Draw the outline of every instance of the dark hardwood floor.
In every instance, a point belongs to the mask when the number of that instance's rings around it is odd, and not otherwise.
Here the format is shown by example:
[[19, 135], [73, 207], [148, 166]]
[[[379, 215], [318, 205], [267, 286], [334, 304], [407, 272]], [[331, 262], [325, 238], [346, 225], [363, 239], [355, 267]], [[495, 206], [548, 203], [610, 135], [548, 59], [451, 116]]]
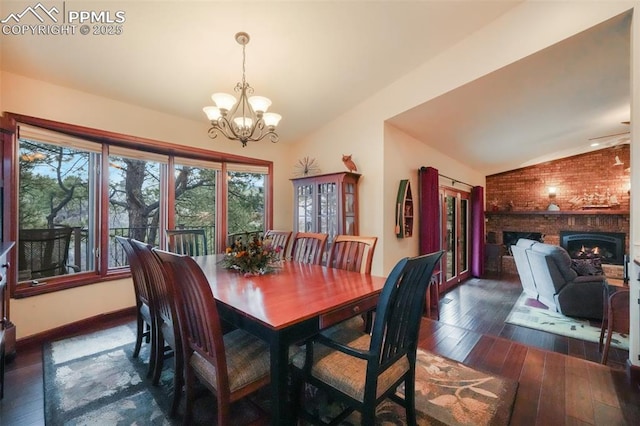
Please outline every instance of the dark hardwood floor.
[[[597, 344], [550, 334], [503, 323], [521, 292], [517, 276], [501, 279], [472, 279], [442, 296], [439, 321], [425, 319], [421, 327], [420, 346], [425, 349], [462, 362], [472, 367], [517, 380], [519, 384], [510, 425], [640, 425], [640, 390], [629, 385], [624, 369], [628, 353], [617, 349], [611, 351], [608, 365], [604, 366], [598, 363], [600, 357]], [[44, 425], [44, 406], [42, 352], [40, 347], [19, 347], [19, 352], [15, 360], [7, 365], [5, 398], [0, 402], [0, 426]], [[129, 317], [103, 324], [102, 329], [133, 320]]]

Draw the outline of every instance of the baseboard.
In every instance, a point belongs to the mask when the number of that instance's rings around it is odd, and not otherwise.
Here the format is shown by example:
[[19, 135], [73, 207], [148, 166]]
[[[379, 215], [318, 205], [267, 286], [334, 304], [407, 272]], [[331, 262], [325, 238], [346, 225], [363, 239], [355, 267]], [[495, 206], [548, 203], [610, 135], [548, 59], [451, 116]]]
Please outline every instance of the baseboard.
[[627, 359], [626, 364], [626, 371], [627, 377], [631, 385], [636, 387], [636, 388], [640, 389], [640, 366], [638, 366], [631, 364], [630, 360]]
[[97, 329], [103, 328], [110, 325], [130, 321], [135, 319], [136, 307], [132, 307], [83, 319], [75, 322], [41, 332], [33, 335], [18, 339], [16, 342], [16, 352], [33, 345], [40, 345], [46, 342], [57, 340]]

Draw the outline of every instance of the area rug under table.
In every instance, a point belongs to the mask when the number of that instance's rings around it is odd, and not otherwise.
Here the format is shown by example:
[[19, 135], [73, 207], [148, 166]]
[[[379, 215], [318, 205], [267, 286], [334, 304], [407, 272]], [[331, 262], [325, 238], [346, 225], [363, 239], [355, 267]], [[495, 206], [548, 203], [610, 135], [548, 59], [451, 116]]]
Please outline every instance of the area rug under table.
[[[516, 302], [505, 322], [551, 333], [587, 341], [598, 343], [600, 336], [601, 328], [599, 323], [587, 320], [568, 317], [549, 309], [544, 305], [523, 293]], [[629, 342], [628, 335], [613, 332], [610, 346], [625, 350], [629, 349]]]
[[[132, 358], [135, 335], [133, 325], [124, 325], [95, 333], [54, 342], [43, 347], [46, 425], [181, 425], [181, 412], [175, 420], [168, 417], [172, 388], [172, 360], [166, 362], [159, 386], [152, 386], [147, 376], [148, 345], [144, 344], [139, 358]], [[426, 351], [418, 350], [416, 390], [416, 404], [419, 425], [508, 425], [517, 387], [517, 382], [472, 369], [462, 364]], [[264, 413], [269, 411], [268, 387], [253, 396], [252, 403], [242, 402], [233, 407], [234, 424], [253, 420], [262, 413], [254, 407], [259, 406]], [[195, 403], [194, 412], [194, 425], [215, 425], [215, 402], [211, 394], [203, 389]], [[404, 408], [388, 400], [377, 408], [377, 425], [406, 425]], [[305, 399], [307, 408], [318, 413], [323, 417], [332, 415], [339, 407], [324, 395], [308, 386]], [[344, 425], [359, 425], [359, 413], [354, 413], [344, 421]]]

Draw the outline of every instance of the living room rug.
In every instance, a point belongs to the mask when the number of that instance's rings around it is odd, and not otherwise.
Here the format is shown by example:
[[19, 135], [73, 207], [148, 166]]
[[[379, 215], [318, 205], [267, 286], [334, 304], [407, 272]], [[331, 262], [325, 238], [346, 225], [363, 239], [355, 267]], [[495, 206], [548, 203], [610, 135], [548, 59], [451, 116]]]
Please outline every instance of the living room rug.
[[[598, 343], [601, 329], [600, 323], [586, 320], [567, 317], [557, 312], [551, 310], [541, 303], [534, 299], [529, 298], [524, 292], [516, 302], [505, 322], [516, 325], [583, 340]], [[628, 335], [615, 332], [612, 335], [611, 346], [628, 351], [629, 345]]]
[[[176, 420], [167, 416], [172, 390], [172, 361], [167, 361], [159, 386], [153, 386], [146, 376], [149, 345], [144, 344], [139, 358], [132, 357], [136, 329], [131, 324], [54, 342], [44, 346], [43, 353], [46, 425], [181, 425], [181, 412]], [[419, 349], [418, 355], [416, 389], [416, 404], [419, 425], [508, 425], [517, 388], [517, 382], [472, 369], [462, 364]], [[252, 396], [252, 401], [235, 404], [233, 408], [234, 423], [244, 423], [258, 417], [261, 411], [269, 411], [268, 387]], [[194, 406], [194, 425], [216, 425], [214, 397], [203, 388]], [[307, 387], [305, 403], [308, 410], [317, 412], [322, 417], [330, 416], [340, 407], [314, 388]], [[377, 425], [405, 425], [405, 409], [388, 400], [377, 408]], [[359, 413], [354, 413], [342, 423], [348, 425], [359, 425]]]

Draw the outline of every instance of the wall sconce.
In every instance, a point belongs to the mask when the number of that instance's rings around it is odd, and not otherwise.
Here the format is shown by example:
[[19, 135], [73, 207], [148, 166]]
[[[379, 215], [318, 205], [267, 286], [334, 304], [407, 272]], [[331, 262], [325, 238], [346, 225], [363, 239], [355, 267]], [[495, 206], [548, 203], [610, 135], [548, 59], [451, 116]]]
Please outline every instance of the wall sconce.
[[548, 187], [548, 194], [549, 198], [555, 198], [557, 194], [557, 188], [555, 187]]

